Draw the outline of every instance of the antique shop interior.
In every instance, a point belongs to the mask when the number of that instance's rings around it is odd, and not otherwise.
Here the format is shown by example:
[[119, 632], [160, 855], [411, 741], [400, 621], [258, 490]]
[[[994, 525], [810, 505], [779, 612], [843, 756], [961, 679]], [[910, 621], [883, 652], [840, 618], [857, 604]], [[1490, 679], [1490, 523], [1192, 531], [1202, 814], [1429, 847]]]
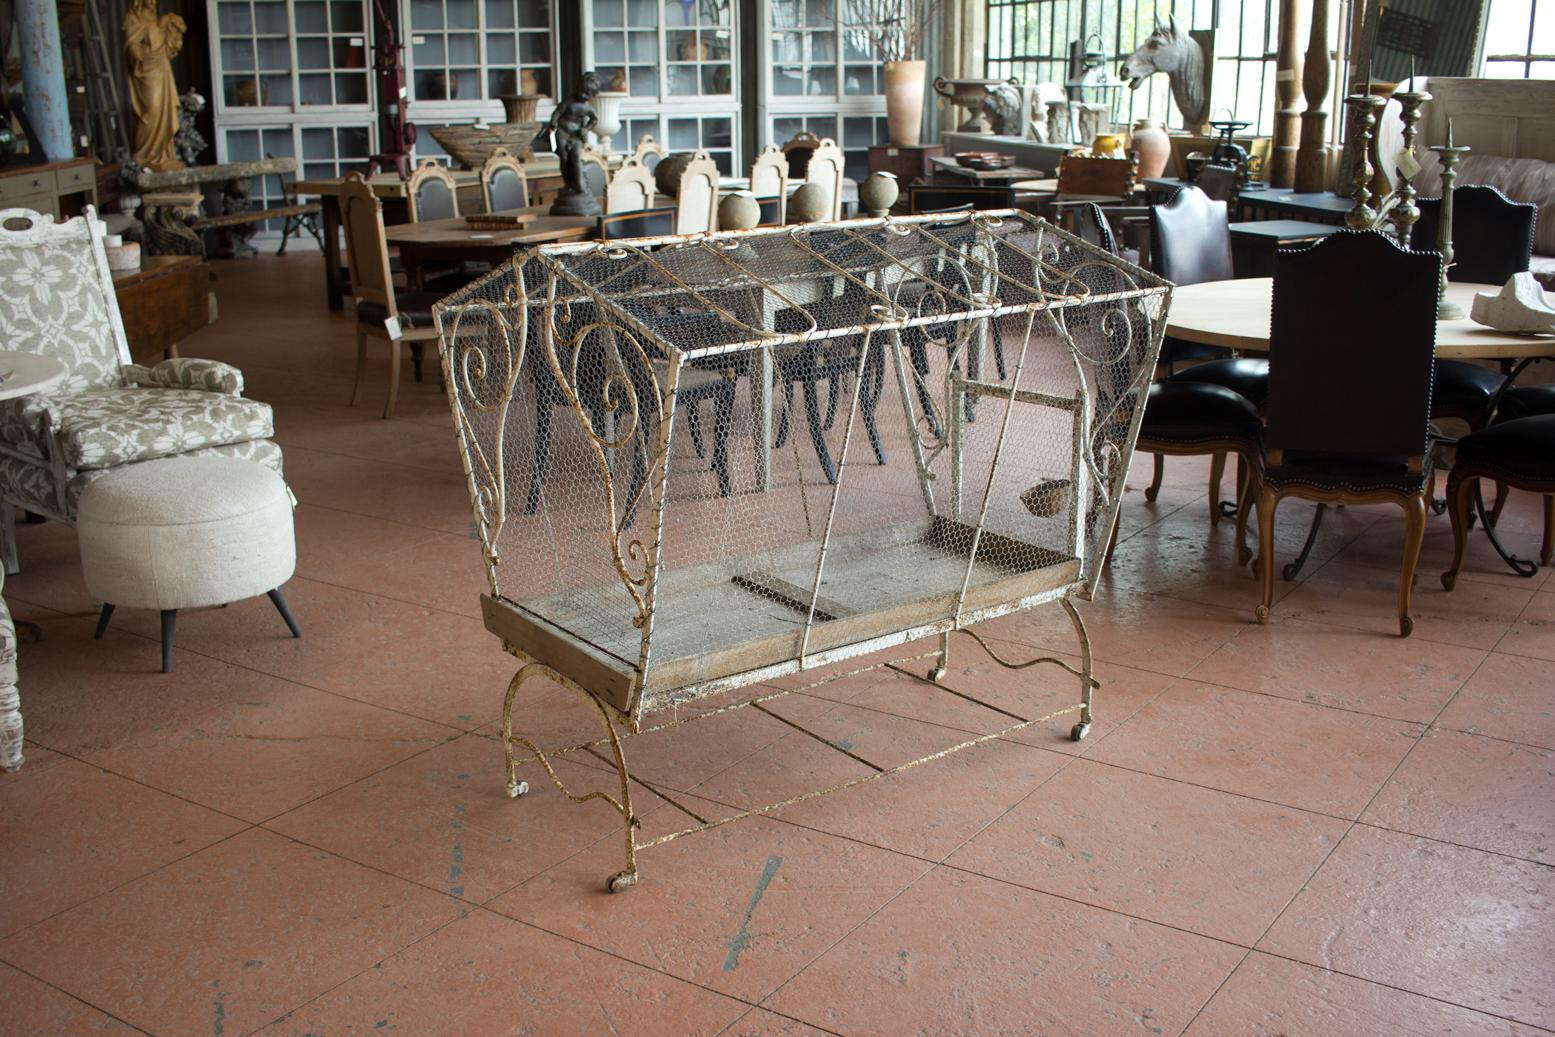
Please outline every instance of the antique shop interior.
[[1555, 1033], [1555, 0], [0, 0], [0, 1036], [333, 1037], [350, 1034], [683, 1037], [1155, 1035], [1305, 1037]]

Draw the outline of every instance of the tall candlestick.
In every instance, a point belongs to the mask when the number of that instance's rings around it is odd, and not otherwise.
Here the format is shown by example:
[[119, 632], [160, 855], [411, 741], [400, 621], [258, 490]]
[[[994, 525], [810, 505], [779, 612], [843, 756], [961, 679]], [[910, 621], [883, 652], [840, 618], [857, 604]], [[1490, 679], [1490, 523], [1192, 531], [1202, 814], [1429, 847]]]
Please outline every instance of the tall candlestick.
[[1437, 236], [1437, 248], [1441, 255], [1441, 265], [1437, 314], [1438, 319], [1461, 319], [1467, 315], [1461, 307], [1447, 299], [1448, 269], [1452, 263], [1454, 254], [1452, 242], [1453, 198], [1453, 184], [1456, 176], [1455, 167], [1463, 154], [1471, 151], [1469, 147], [1457, 147], [1453, 145], [1452, 122], [1450, 116], [1447, 121], [1446, 144], [1434, 146], [1430, 149], [1438, 154], [1441, 164], [1442, 193]]
[[1397, 201], [1390, 214], [1396, 237], [1402, 247], [1409, 248], [1412, 227], [1419, 220], [1419, 209], [1415, 202], [1417, 193], [1411, 182], [1419, 168], [1415, 158], [1415, 140], [1423, 104], [1431, 99], [1430, 93], [1414, 88], [1414, 60], [1411, 56], [1410, 90], [1394, 92], [1394, 98], [1400, 102], [1403, 144], [1398, 163], [1398, 184], [1395, 190]]
[[1354, 187], [1350, 195], [1356, 204], [1345, 215], [1346, 225], [1355, 230], [1368, 230], [1376, 220], [1377, 212], [1372, 205], [1372, 181], [1374, 169], [1370, 160], [1370, 144], [1377, 111], [1385, 104], [1385, 100], [1370, 93], [1368, 81], [1367, 93], [1347, 96], [1344, 101], [1350, 109], [1349, 129], [1358, 145], [1355, 154], [1355, 163], [1351, 177]]

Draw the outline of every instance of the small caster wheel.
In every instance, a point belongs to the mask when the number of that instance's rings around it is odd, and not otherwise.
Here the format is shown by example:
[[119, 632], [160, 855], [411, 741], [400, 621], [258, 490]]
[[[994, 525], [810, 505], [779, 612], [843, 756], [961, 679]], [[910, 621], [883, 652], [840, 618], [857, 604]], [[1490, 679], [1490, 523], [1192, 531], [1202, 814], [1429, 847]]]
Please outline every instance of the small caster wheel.
[[1269, 620], [1270, 611], [1268, 606], [1260, 604], [1255, 609], [1255, 616], [1259, 624], [1266, 626]]
[[1441, 576], [1441, 582], [1444, 589], [1448, 591], [1452, 591], [1456, 582], [1456, 574], [1452, 572], [1444, 572]]
[[1087, 735], [1091, 726], [1089, 722], [1079, 722], [1074, 725], [1071, 730], [1070, 735], [1071, 740], [1075, 742], [1082, 741]]
[[621, 871], [611, 876], [607, 881], [606, 888], [612, 894], [621, 892], [635, 885], [639, 879], [636, 871]]
[[1407, 615], [1400, 617], [1400, 636], [1408, 638], [1411, 635], [1414, 627], [1413, 618]]
[[928, 681], [936, 683], [940, 681], [946, 672], [945, 667], [938, 666], [928, 671], [927, 676]]
[[507, 789], [507, 794], [509, 798], [517, 798], [525, 795], [530, 790], [527, 781], [513, 781], [508, 784]]

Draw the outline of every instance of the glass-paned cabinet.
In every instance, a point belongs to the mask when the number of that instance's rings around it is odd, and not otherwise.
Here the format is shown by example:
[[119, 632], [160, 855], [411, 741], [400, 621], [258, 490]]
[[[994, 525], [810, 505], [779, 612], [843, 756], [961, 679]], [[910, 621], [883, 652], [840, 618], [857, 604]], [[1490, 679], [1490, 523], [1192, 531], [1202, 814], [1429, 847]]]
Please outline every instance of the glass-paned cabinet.
[[463, 102], [465, 106], [487, 101], [494, 110], [501, 94], [533, 93], [555, 97], [552, 0], [406, 0], [412, 102]]
[[215, 30], [212, 55], [218, 86], [217, 111], [243, 109], [294, 110], [305, 107], [360, 111], [370, 104], [370, 57], [366, 2], [356, 0], [209, 0], [209, 15]]
[[627, 93], [621, 109], [623, 129], [611, 142], [618, 150], [629, 150], [644, 133], [651, 134], [671, 152], [706, 149], [725, 174], [736, 174], [748, 161], [739, 142], [740, 102], [736, 95], [740, 65], [736, 47], [738, 8], [731, 0], [585, 0], [585, 66], [597, 72], [602, 89]]
[[867, 35], [851, 25], [848, 0], [761, 0], [768, 60], [761, 69], [764, 111], [759, 121], [770, 129], [770, 141], [781, 145], [802, 130], [835, 139], [847, 155], [847, 176], [858, 179], [867, 174], [869, 146], [886, 141], [882, 62]]

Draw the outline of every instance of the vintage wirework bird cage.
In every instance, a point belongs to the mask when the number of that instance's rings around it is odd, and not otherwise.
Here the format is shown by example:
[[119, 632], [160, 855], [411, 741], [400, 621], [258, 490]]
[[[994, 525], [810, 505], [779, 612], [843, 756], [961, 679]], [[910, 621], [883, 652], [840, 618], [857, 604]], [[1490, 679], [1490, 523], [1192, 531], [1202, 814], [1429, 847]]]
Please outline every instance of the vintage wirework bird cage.
[[[786, 694], [773, 688], [687, 708], [692, 701], [928, 636], [941, 637], [931, 681], [943, 675], [951, 631], [1043, 603], [1062, 603], [1081, 638], [1081, 667], [1050, 659], [1080, 679], [1076, 702], [1044, 717], [1023, 717], [958, 749], [1074, 711], [1073, 739], [1083, 737], [1091, 721], [1090, 650], [1072, 598], [1089, 596], [1109, 543], [1169, 304], [1169, 284], [1037, 218], [1011, 211], [849, 221], [718, 234], [546, 246], [532, 250], [443, 301], [435, 310], [448, 388], [491, 586], [482, 603], [486, 625], [523, 664], [508, 687], [503, 716], [510, 796], [528, 791], [516, 768], [535, 762], [564, 790], [548, 757], [586, 747], [542, 748], [514, 729], [513, 702], [527, 679], [542, 674], [581, 693], [598, 709], [607, 750], [620, 772], [619, 790], [603, 794], [625, 821], [626, 867], [608, 881], [613, 891], [636, 882], [637, 830], [622, 736]], [[780, 805], [697, 823], [653, 843]], [[902, 769], [875, 768], [848, 786]]]

